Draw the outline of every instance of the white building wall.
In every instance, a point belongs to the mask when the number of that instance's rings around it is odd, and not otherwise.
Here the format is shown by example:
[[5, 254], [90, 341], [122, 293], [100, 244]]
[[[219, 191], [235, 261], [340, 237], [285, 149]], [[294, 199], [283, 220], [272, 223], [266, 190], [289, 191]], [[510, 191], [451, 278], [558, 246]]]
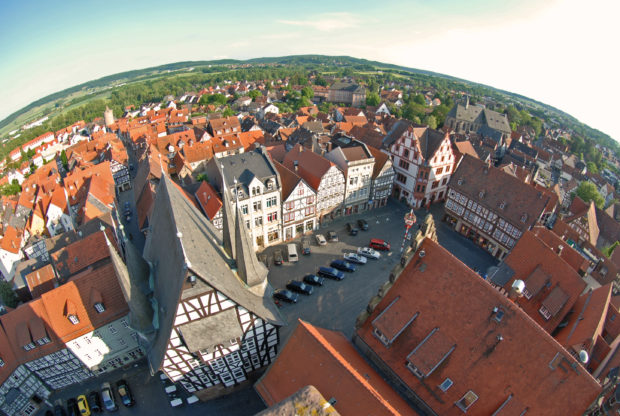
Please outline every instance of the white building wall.
[[317, 210], [319, 213], [319, 217], [329, 214], [341, 208], [344, 200], [345, 184], [345, 180], [343, 172], [335, 166], [332, 166], [323, 177], [319, 185], [317, 199]]
[[282, 224], [285, 241], [303, 235], [303, 233], [312, 231], [317, 228], [318, 224], [316, 220], [317, 212], [316, 206], [317, 200], [315, 191], [307, 185], [304, 181], [300, 181], [290, 194], [286, 201], [282, 202]]
[[129, 327], [127, 315], [73, 340], [66, 343], [67, 347], [72, 351], [74, 355], [80, 359], [84, 365], [94, 372], [100, 373], [108, 372], [141, 358], [144, 354], [138, 343], [137, 333]]
[[[276, 178], [269, 179], [272, 183], [272, 190], [256, 178], [250, 184], [249, 188], [250, 196], [244, 195], [240, 196], [239, 204], [242, 214], [243, 219], [250, 232], [255, 250], [279, 243], [282, 239], [281, 224], [281, 201], [280, 189], [278, 188]], [[262, 245], [258, 243], [262, 240]], [[254, 192], [255, 188], [258, 192]]]

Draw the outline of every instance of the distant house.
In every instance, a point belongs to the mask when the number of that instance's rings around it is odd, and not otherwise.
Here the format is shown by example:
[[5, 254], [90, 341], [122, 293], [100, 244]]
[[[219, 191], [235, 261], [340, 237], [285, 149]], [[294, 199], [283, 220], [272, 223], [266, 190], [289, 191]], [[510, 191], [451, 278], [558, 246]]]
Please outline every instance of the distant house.
[[444, 124], [445, 127], [458, 133], [463, 133], [474, 132], [493, 139], [500, 144], [503, 144], [506, 138], [510, 137], [511, 129], [506, 115], [485, 108], [481, 106], [469, 104], [468, 97], [465, 104], [456, 103], [447, 115]]
[[348, 104], [355, 107], [358, 107], [365, 104], [366, 96], [366, 92], [365, 88], [352, 82], [336, 82], [329, 87], [328, 96], [328, 101], [338, 103]]

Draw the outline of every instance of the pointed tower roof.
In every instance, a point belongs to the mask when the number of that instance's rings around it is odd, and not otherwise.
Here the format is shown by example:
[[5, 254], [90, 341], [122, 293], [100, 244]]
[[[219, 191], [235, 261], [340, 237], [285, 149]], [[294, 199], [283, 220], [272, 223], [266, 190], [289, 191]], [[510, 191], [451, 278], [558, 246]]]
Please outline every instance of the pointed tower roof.
[[264, 287], [267, 281], [267, 277], [268, 271], [265, 265], [259, 261], [253, 248], [252, 241], [247, 229], [244, 224], [238, 205], [236, 203], [235, 207], [236, 215], [235, 238], [235, 248], [237, 267], [237, 272], [240, 278], [251, 288], [259, 286]]
[[231, 211], [232, 205], [227, 185], [223, 174], [222, 179], [223, 183], [222, 190], [223, 204], [222, 208], [223, 222], [223, 227], [222, 231], [223, 235], [223, 245], [224, 249], [230, 258], [235, 259], [236, 257], [235, 252], [236, 248], [235, 239], [235, 217]]

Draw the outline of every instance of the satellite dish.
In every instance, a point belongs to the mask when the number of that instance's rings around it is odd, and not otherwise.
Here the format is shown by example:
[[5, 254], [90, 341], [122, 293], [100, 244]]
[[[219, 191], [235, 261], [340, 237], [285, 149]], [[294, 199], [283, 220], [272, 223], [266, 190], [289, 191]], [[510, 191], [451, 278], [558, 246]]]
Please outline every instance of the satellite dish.
[[512, 285], [512, 288], [514, 292], [519, 294], [520, 295], [522, 294], [524, 289], [525, 289], [525, 284], [522, 280], [518, 279], [514, 281]]
[[586, 364], [589, 360], [589, 356], [587, 352], [585, 350], [581, 350], [579, 353], [579, 359], [582, 364]]

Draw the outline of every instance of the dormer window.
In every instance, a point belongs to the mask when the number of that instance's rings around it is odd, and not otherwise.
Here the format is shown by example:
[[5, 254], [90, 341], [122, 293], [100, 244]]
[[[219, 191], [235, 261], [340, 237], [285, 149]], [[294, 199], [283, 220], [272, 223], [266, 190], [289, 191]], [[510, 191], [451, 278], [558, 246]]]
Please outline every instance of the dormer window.
[[78, 316], [74, 314], [71, 314], [67, 315], [68, 320], [74, 325], [76, 325], [80, 323]]
[[525, 213], [521, 216], [520, 220], [523, 224], [524, 223], [527, 221], [528, 215]]
[[459, 401], [455, 403], [457, 407], [459, 407], [463, 412], [467, 412], [467, 411], [475, 402], [478, 398], [478, 397], [473, 391], [469, 390]]
[[105, 310], [105, 308], [102, 302], [95, 302], [93, 306], [97, 313], [103, 313]]
[[483, 190], [482, 189], [479, 193], [479, 197], [482, 198], [484, 198], [485, 194], [485, 191]]
[[505, 210], [506, 203], [503, 201], [502, 201], [499, 206], [499, 208], [503, 210], [504, 208]]
[[44, 336], [36, 341], [38, 345], [44, 345], [51, 342], [50, 338], [48, 336]]
[[4, 367], [5, 363], [1, 357], [0, 360], [0, 367]]
[[29, 351], [35, 348], [36, 347], [34, 343], [32, 342], [30, 342], [23, 346], [23, 348], [25, 351]]
[[457, 182], [458, 185], [462, 185], [463, 183], [463, 179], [461, 178], [459, 178]]

